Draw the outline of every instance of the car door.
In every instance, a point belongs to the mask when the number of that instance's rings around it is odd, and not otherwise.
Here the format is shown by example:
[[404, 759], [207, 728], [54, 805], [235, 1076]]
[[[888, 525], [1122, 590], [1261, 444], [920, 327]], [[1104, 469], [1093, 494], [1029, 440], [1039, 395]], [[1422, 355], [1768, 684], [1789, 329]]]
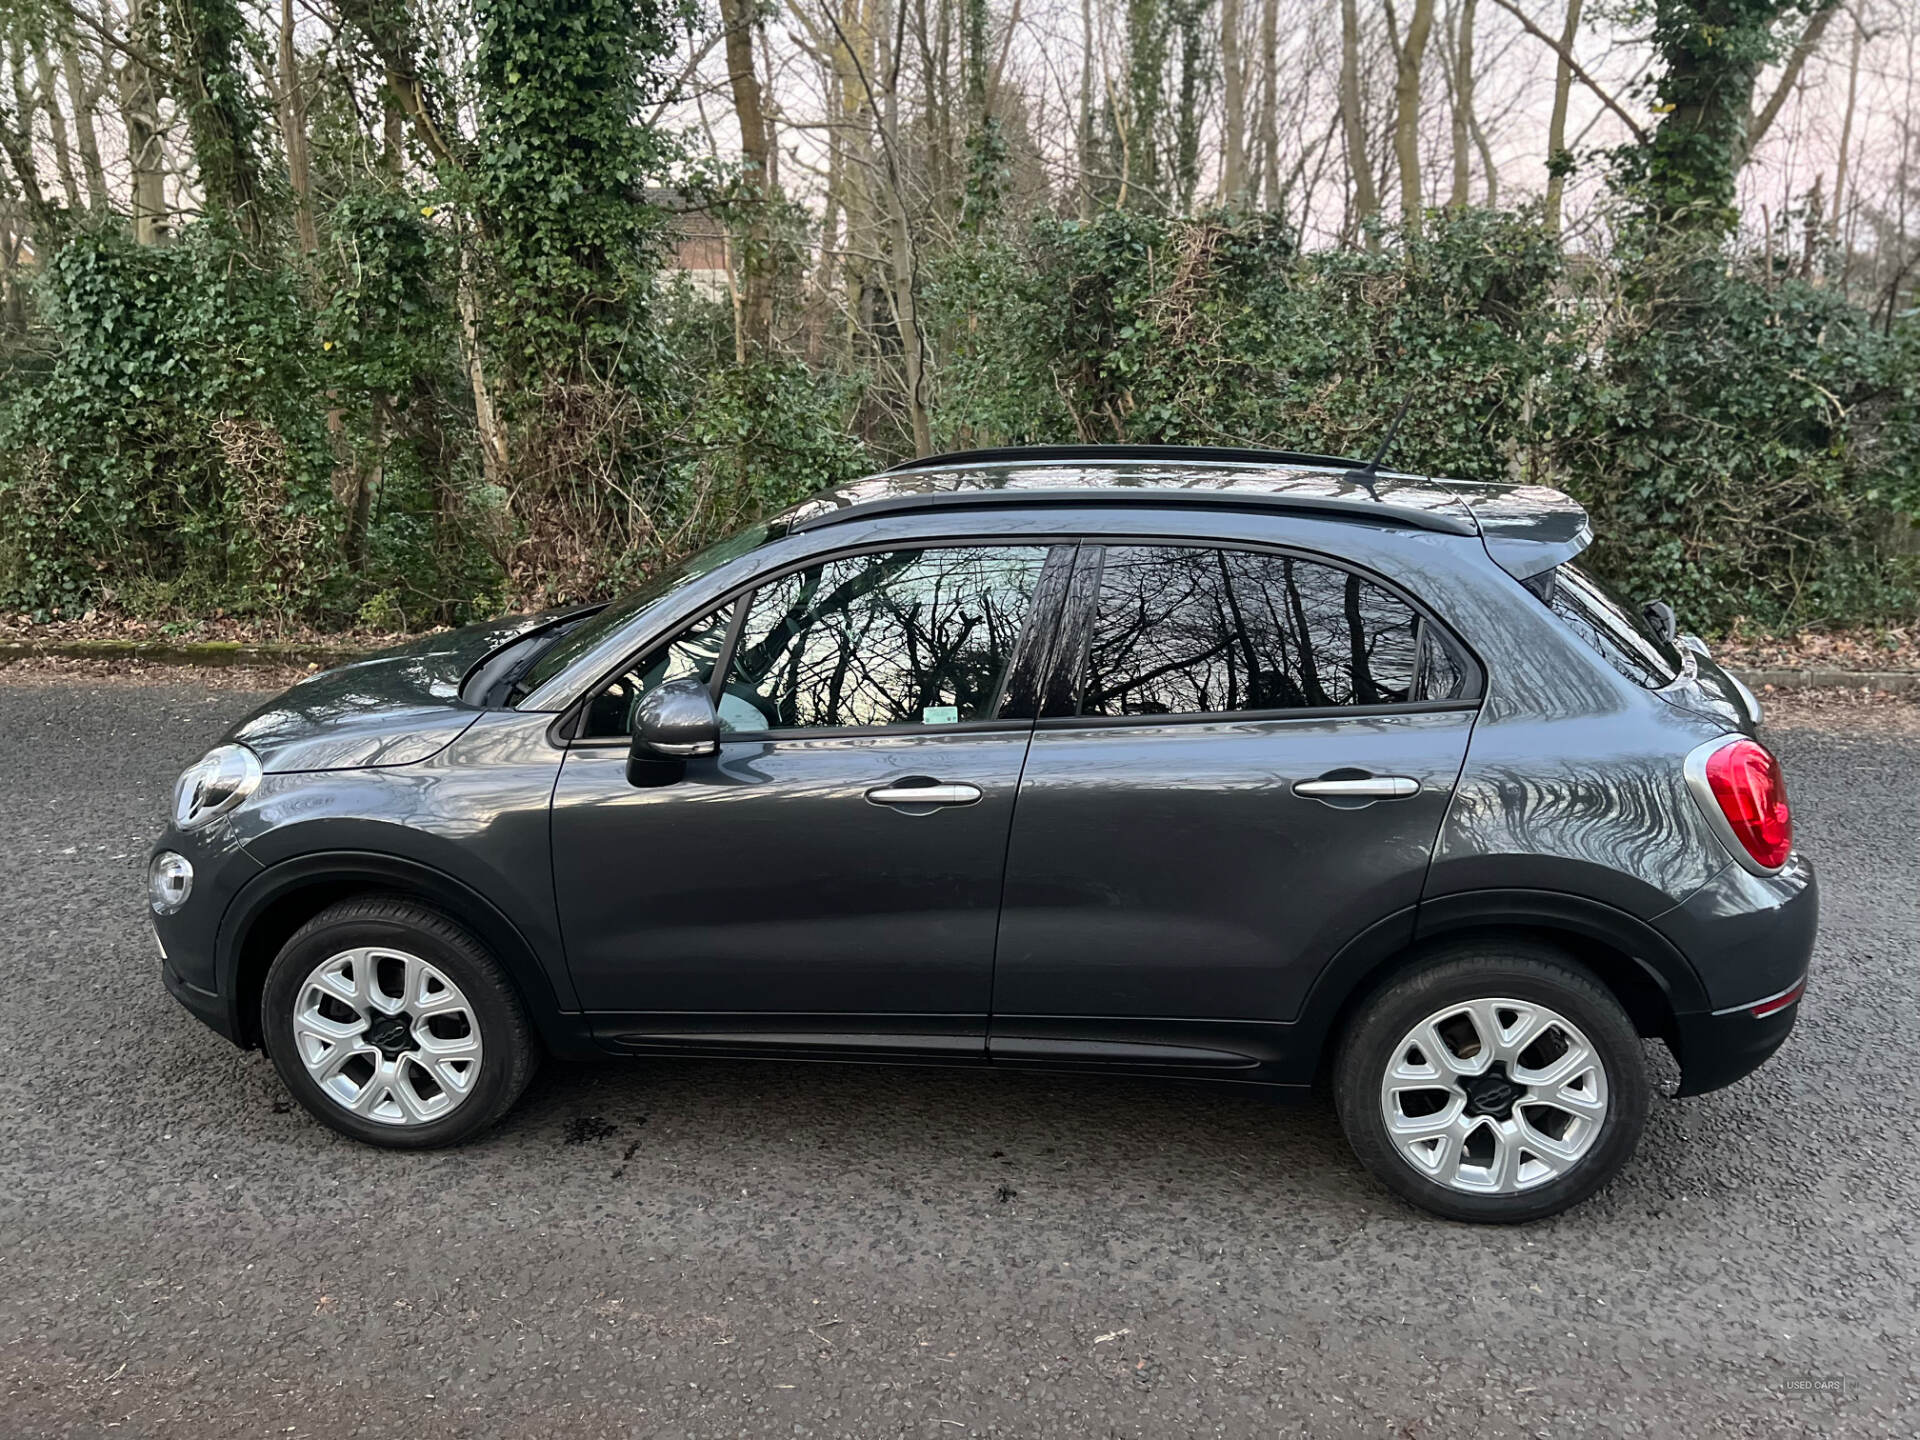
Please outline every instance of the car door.
[[1388, 584], [1322, 558], [1263, 549], [1161, 542], [1081, 548], [1044, 708], [1022, 780], [1010, 849], [994, 991], [991, 1053], [995, 1059], [1134, 1061], [1166, 1065], [1241, 1066], [1283, 1058], [1285, 1031], [1319, 970], [1345, 942], [1388, 916], [1410, 929], [1429, 858], [1467, 747], [1478, 690], [1478, 668], [1439, 625]]
[[[639, 660], [590, 702], [560, 771], [551, 811], [556, 893], [573, 982], [599, 1030], [615, 1043], [849, 1047], [982, 1053], [1007, 835], [1032, 727], [1035, 638], [1058, 602], [1070, 550], [1040, 545], [944, 544], [835, 555], [769, 579]], [[675, 783], [638, 789], [626, 777], [627, 735], [634, 703], [654, 684], [691, 676], [711, 685], [723, 729], [717, 755], [689, 760]]]

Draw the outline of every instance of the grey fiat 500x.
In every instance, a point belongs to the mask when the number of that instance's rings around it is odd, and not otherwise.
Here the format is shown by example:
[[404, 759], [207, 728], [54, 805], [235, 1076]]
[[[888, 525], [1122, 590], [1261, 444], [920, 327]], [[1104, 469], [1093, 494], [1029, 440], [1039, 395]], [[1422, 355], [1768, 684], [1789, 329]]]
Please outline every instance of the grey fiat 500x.
[[373, 1144], [418, 1148], [466, 1140], [512, 1107], [541, 1054], [748, 1055], [1113, 1071], [1299, 1088], [1326, 1076], [1357, 1157], [1400, 1196], [1449, 1218], [1515, 1222], [1562, 1211], [1616, 1175], [1635, 1147], [1652, 1095], [1642, 1036], [1667, 1042], [1685, 1095], [1729, 1084], [1768, 1058], [1794, 1025], [1816, 927], [1815, 878], [1796, 850], [1778, 762], [1755, 737], [1759, 706], [1661, 607], [1625, 608], [1574, 562], [1591, 536], [1581, 508], [1553, 489], [1431, 479], [1333, 459], [1258, 451], [1076, 447], [968, 453], [916, 462], [822, 495], [699, 556], [639, 594], [604, 607], [466, 628], [309, 678], [255, 712], [182, 776], [150, 869], [150, 903], [171, 993], [232, 1042], [263, 1046], [294, 1096], [327, 1126]]

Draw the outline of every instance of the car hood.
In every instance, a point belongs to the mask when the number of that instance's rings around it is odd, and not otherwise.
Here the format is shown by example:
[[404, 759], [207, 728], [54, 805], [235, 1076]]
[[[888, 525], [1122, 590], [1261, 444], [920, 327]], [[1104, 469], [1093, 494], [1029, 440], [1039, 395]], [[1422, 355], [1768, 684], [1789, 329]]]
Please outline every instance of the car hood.
[[267, 773], [394, 766], [414, 763], [438, 753], [467, 729], [482, 711], [460, 701], [460, 680], [473, 664], [500, 646], [552, 619], [548, 616], [528, 614], [442, 632], [308, 677], [242, 719], [225, 737], [254, 749]]

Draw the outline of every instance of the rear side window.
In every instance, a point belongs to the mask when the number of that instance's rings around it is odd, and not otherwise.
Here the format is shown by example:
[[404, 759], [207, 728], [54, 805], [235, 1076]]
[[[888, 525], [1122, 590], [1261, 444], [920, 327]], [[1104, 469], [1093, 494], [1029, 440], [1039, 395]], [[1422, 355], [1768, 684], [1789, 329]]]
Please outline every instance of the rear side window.
[[1649, 627], [1641, 616], [1617, 599], [1594, 578], [1571, 563], [1526, 582], [1581, 640], [1625, 677], [1649, 689], [1661, 689], [1681, 674], [1685, 664], [1677, 649]]
[[1153, 716], [1373, 706], [1452, 699], [1464, 693], [1469, 680], [1465, 665], [1412, 607], [1385, 587], [1336, 565], [1267, 552], [1181, 546], [1108, 547], [1084, 663], [1079, 713], [1091, 716]]

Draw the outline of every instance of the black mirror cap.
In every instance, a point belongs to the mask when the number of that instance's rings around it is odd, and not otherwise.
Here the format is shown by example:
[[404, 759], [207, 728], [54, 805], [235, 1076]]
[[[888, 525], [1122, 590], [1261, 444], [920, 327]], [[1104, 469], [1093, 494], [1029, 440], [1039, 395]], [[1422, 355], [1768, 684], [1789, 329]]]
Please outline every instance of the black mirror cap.
[[662, 685], [643, 696], [635, 711], [631, 758], [637, 762], [681, 761], [717, 753], [720, 727], [716, 708], [705, 686], [693, 680], [676, 680]]

